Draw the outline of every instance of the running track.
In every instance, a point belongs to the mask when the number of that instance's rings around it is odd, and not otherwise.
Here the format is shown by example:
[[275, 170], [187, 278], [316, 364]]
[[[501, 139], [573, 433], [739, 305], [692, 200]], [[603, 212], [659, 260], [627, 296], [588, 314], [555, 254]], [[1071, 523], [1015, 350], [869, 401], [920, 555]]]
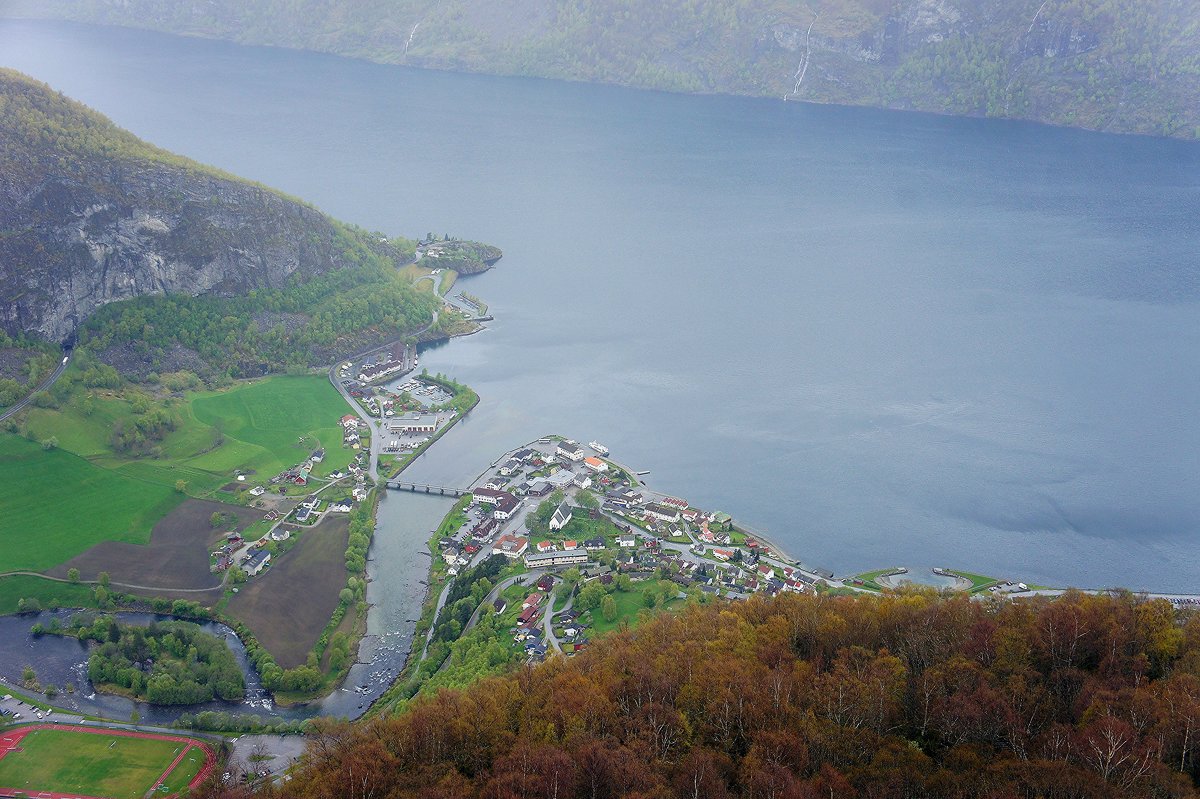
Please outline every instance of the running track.
[[[205, 764], [188, 785], [189, 790], [195, 789], [211, 774], [216, 764], [216, 754], [208, 743], [186, 737], [161, 734], [136, 732], [125, 730], [76, 726], [63, 726], [55, 724], [36, 724], [17, 728], [0, 735], [0, 760], [18, 745], [26, 735], [35, 730], [58, 730], [90, 734], [139, 738], [181, 743], [186, 744], [179, 754], [153, 785], [155, 790], [182, 760], [192, 747], [197, 747], [205, 753]], [[76, 793], [57, 793], [24, 790], [25, 795], [47, 799], [107, 799]], [[19, 789], [0, 787], [0, 796], [7, 797], [23, 791]]]

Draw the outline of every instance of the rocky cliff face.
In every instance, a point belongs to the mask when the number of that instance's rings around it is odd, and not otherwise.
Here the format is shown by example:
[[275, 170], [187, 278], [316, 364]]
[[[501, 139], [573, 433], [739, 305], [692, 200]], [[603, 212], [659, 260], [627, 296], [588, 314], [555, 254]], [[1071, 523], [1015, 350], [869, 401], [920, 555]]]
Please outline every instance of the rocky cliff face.
[[[0, 328], [11, 334], [24, 333], [52, 341], [69, 341], [80, 323], [104, 304], [148, 294], [187, 293], [243, 294], [252, 289], [281, 286], [292, 274], [313, 275], [342, 267], [346, 231], [320, 212], [268, 189], [223, 176], [179, 158], [156, 157], [158, 151], [113, 128], [119, 147], [96, 135], [97, 116], [34, 82], [0, 73], [0, 258]], [[33, 127], [68, 133], [39, 137]], [[86, 131], [72, 139], [73, 130]]]
[[536, 2], [461, 0], [392, 0], [387, 3], [339, 4], [335, 13], [321, 0], [208, 0], [202, 4], [162, 0], [10, 0], [9, 13], [58, 17], [329, 52], [415, 66], [607, 82], [669, 90], [747, 94], [973, 115], [1020, 118], [1104, 130], [1200, 138], [1200, 4], [1193, 0], [718, 0], [559, 0]]

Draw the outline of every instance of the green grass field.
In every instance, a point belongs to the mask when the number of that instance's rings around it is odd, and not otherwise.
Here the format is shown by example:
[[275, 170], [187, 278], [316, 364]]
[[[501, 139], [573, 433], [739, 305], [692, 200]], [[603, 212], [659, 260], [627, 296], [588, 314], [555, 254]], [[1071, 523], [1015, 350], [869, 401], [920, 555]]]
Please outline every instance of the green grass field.
[[[591, 612], [592, 620], [592, 637], [599, 636], [621, 627], [622, 623], [627, 623], [630, 628], [636, 627], [642, 619], [640, 611], [647, 610], [640, 590], [627, 592], [618, 590], [612, 593], [617, 612], [614, 620], [610, 622], [605, 620], [598, 607]], [[669, 609], [680, 604], [680, 600], [674, 598], [663, 607]]]
[[0, 762], [0, 785], [36, 796], [39, 791], [82, 794], [111, 799], [138, 799], [150, 790], [178, 753], [181, 743], [74, 731], [65, 728], [33, 731], [22, 740], [20, 750], [8, 753]]
[[184, 757], [163, 782], [165, 789], [161, 793], [167, 795], [174, 795], [182, 792], [203, 768], [205, 761], [205, 753], [197, 747], [192, 747]]
[[55, 600], [64, 607], [91, 607], [95, 605], [92, 586], [83, 584], [75, 584], [60, 582], [37, 576], [16, 575], [0, 578], [0, 616], [17, 612], [19, 599], [32, 598], [39, 600], [43, 608], [49, 608]]
[[187, 495], [235, 501], [219, 489], [233, 479], [235, 470], [252, 470], [260, 482], [305, 459], [312, 450], [323, 446], [327, 457], [314, 471], [319, 476], [347, 467], [355, 452], [342, 447], [341, 417], [350, 409], [324, 376], [280, 376], [237, 385], [224, 391], [194, 393], [172, 405], [177, 427], [161, 442], [162, 457], [130, 458], [115, 454], [108, 444], [113, 424], [132, 415], [130, 403], [120, 397], [96, 394], [87, 413], [81, 409], [82, 392], [58, 409], [31, 410], [27, 426], [36, 440], [57, 438], [58, 448], [44, 451], [41, 444], [10, 434], [0, 434], [0, 534], [0, 571], [45, 571], [107, 540], [146, 544], [155, 523], [185, 498], [174, 489], [178, 480], [185, 481]]
[[153, 524], [185, 498], [170, 488], [99, 467], [74, 454], [58, 449], [46, 451], [38, 444], [12, 435], [0, 436], [0, 508], [0, 563], [5, 571], [48, 569], [107, 539], [140, 544], [148, 541]]
[[196, 394], [191, 401], [191, 414], [197, 422], [222, 431], [226, 442], [210, 452], [185, 460], [186, 465], [211, 471], [227, 471], [237, 468], [252, 468], [266, 478], [301, 460], [318, 445], [326, 449], [326, 460], [315, 469], [318, 475], [345, 468], [354, 453], [341, 447], [342, 431], [338, 420], [350, 410], [339, 394], [323, 376], [281, 376], [215, 393]]

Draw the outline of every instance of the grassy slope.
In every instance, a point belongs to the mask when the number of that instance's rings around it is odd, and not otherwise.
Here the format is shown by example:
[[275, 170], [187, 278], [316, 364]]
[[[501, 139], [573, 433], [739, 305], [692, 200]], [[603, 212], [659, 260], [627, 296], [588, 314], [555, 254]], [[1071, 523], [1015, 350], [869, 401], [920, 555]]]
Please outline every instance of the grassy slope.
[[146, 793], [175, 757], [179, 744], [174, 742], [60, 730], [36, 730], [23, 738], [22, 751], [8, 754], [0, 762], [0, 785], [26, 791], [35, 796], [38, 790], [108, 797], [112, 799], [137, 799]]
[[[316, 468], [319, 475], [347, 466], [354, 452], [341, 446], [340, 418], [349, 409], [324, 376], [282, 376], [239, 385], [225, 391], [196, 393], [178, 407], [178, 427], [162, 442], [163, 458], [126, 459], [113, 454], [106, 439], [114, 422], [130, 414], [128, 403], [116, 397], [100, 398], [88, 417], [72, 402], [56, 410], [38, 409], [30, 414], [29, 427], [37, 439], [55, 435], [60, 448], [45, 452], [40, 445], [13, 435], [0, 435], [0, 503], [7, 511], [0, 515], [0, 564], [3, 570], [47, 570], [105, 540], [146, 543], [154, 524], [185, 497], [174, 490], [177, 479], [187, 480], [188, 495], [222, 497], [217, 489], [231, 480], [234, 469], [255, 469], [262, 480], [304, 459], [319, 441], [326, 450], [326, 460]], [[216, 432], [215, 424], [224, 430], [225, 442], [209, 452]]]
[[184, 498], [170, 488], [99, 468], [80, 457], [60, 449], [44, 451], [40, 445], [14, 436], [1, 436], [0, 445], [0, 503], [6, 510], [0, 517], [0, 562], [6, 570], [39, 570], [52, 567], [102, 541], [113, 540], [135, 543], [147, 543], [153, 524]]
[[284, 376], [258, 382], [222, 392], [196, 395], [191, 402], [192, 415], [198, 423], [212, 427], [219, 426], [226, 438], [226, 443], [212, 452], [187, 460], [188, 465], [217, 472], [248, 466], [256, 469], [262, 477], [268, 477], [302, 459], [319, 444], [326, 449], [326, 459], [318, 468], [318, 474], [344, 468], [352, 458], [352, 451], [341, 447], [342, 433], [338, 421], [348, 410], [343, 399], [324, 377], [296, 377]]
[[53, 602], [69, 607], [93, 607], [95, 603], [91, 585], [65, 583], [35, 576], [18, 575], [0, 578], [0, 616], [17, 612], [19, 599], [32, 598], [39, 600], [43, 608], [50, 607]]

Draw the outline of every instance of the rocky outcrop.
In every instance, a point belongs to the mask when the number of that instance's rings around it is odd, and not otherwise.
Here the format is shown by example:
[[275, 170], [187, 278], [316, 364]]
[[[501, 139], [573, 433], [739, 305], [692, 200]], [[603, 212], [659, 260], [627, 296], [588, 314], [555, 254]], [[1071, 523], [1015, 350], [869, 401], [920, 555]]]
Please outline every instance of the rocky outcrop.
[[471, 275], [486, 271], [496, 264], [502, 257], [502, 252], [499, 248], [477, 242], [460, 240], [421, 242], [417, 249], [417, 258], [424, 259], [423, 265], [432, 268], [440, 268], [451, 269], [461, 275]]
[[[96, 134], [96, 126], [112, 123], [14, 73], [0, 74], [0, 97], [8, 110], [23, 109], [20, 117], [0, 113], [0, 272], [0, 329], [53, 341], [70, 341], [79, 325], [104, 304], [144, 295], [173, 293], [233, 295], [284, 284], [293, 275], [314, 275], [343, 267], [348, 230], [311, 207], [273, 191], [157, 151], [116, 128]], [[32, 128], [60, 125], [81, 133], [47, 141]]]

